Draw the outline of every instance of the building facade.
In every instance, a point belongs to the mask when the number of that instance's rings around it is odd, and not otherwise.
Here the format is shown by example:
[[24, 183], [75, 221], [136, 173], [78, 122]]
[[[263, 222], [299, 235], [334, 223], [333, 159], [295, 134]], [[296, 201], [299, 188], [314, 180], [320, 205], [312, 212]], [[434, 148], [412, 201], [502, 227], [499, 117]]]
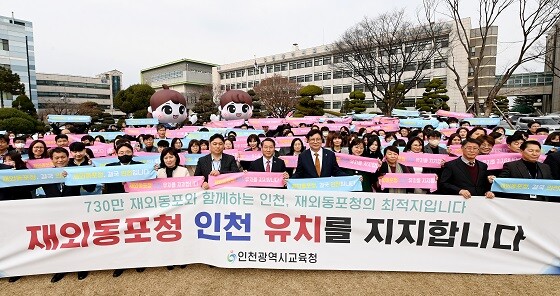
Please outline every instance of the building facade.
[[[550, 109], [545, 109], [545, 111], [556, 112], [560, 112], [560, 22], [557, 22], [548, 34], [546, 40], [547, 54], [545, 58], [545, 72], [551, 72], [553, 81], [552, 84], [552, 93], [550, 101], [549, 100]], [[546, 100], [544, 103], [543, 110], [546, 106]]]
[[183, 59], [141, 70], [141, 83], [149, 85], [157, 91], [161, 89], [163, 84], [168, 85], [170, 89], [177, 91], [185, 96], [187, 103], [187, 109], [191, 110], [200, 95], [207, 87], [211, 87], [212, 83], [212, 69], [218, 65], [210, 63], [187, 59]]
[[[335, 55], [333, 44], [301, 49], [294, 45], [293, 51], [222, 65], [214, 69], [213, 80], [215, 86], [219, 86], [222, 90], [233, 89], [250, 90], [262, 80], [273, 75], [279, 75], [287, 77], [292, 81], [297, 82], [304, 86], [312, 84], [323, 88], [323, 95], [319, 98], [325, 101], [324, 108], [336, 111], [340, 111], [344, 99], [348, 98], [350, 92], [357, 90], [363, 91], [366, 95], [367, 112], [380, 110], [374, 107], [373, 96], [350, 70], [339, 69], [344, 57]], [[435, 42], [427, 39], [427, 46], [439, 46], [442, 50], [443, 55], [436, 55], [429, 64], [422, 65], [424, 78], [416, 82], [416, 87], [410, 90], [405, 96], [404, 103], [405, 107], [414, 108], [416, 99], [421, 98], [427, 83], [434, 78], [438, 78], [446, 83], [450, 99], [447, 103], [452, 111], [462, 112], [466, 109], [460, 92], [455, 82], [455, 76], [452, 71], [448, 69], [445, 62], [453, 63], [455, 68], [460, 75], [460, 84], [468, 91], [466, 87], [469, 81], [469, 75], [473, 74], [469, 66], [469, 55], [475, 56], [465, 51], [458, 38], [459, 34], [452, 25], [447, 28]], [[491, 44], [487, 44], [488, 58], [485, 62], [485, 76], [495, 77], [497, 34], [497, 28], [491, 39]], [[466, 32], [471, 32], [470, 41], [474, 46], [473, 51], [478, 49], [477, 36], [475, 30], [471, 30], [469, 19], [465, 19]], [[406, 50], [406, 44], [402, 44], [401, 50]], [[479, 92], [481, 89], [486, 85], [480, 85]], [[407, 73], [403, 75], [406, 81]], [[378, 95], [382, 94], [375, 89]]]
[[[32, 22], [22, 20], [9, 17], [0, 16], [0, 67], [10, 68], [13, 73], [18, 74], [21, 82], [25, 85], [25, 92], [37, 108], [38, 105], [37, 87], [36, 80], [34, 48], [33, 29]], [[4, 107], [11, 107], [14, 96], [10, 94], [4, 94]]]
[[54, 104], [68, 103], [77, 105], [86, 102], [94, 102], [112, 115], [120, 112], [113, 109], [113, 99], [121, 89], [122, 81], [122, 73], [117, 70], [113, 70], [91, 77], [70, 75], [37, 73], [38, 102], [39, 110], [43, 109], [47, 109]]

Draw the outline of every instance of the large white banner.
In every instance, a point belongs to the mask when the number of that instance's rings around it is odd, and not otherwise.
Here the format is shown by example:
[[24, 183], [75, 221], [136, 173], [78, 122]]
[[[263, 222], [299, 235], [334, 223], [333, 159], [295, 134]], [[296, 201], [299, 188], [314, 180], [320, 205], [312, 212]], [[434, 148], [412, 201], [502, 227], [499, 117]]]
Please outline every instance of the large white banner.
[[62, 272], [204, 263], [226, 268], [245, 268], [402, 271], [513, 274], [527, 274], [560, 273], [560, 223], [560, 204], [496, 198], [492, 201], [479, 196], [466, 200], [458, 196], [305, 191], [266, 189], [226, 188], [207, 191], [192, 189], [79, 197], [70, 197], [0, 202], [0, 273], [1, 277]]

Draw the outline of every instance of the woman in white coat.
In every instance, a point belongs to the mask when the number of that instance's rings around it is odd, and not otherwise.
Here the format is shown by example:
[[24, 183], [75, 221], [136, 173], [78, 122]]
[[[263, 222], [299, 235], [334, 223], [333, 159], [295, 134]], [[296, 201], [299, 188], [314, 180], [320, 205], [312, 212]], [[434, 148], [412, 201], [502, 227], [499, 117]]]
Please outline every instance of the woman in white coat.
[[161, 162], [160, 167], [157, 171], [157, 178], [170, 178], [183, 177], [190, 176], [188, 169], [180, 165], [180, 158], [178, 153], [176, 149], [172, 147], [168, 147], [161, 152], [160, 161]]

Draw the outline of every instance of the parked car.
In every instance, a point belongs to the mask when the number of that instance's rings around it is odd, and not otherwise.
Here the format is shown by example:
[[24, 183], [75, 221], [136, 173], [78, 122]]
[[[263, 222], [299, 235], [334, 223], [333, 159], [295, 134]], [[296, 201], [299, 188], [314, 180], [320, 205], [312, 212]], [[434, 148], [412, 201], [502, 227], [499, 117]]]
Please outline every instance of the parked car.
[[516, 129], [519, 130], [527, 130], [528, 126], [527, 126], [530, 122], [534, 121], [538, 122], [541, 126], [549, 129], [549, 131], [560, 131], [560, 125], [554, 118], [550, 117], [519, 117], [516, 123]]

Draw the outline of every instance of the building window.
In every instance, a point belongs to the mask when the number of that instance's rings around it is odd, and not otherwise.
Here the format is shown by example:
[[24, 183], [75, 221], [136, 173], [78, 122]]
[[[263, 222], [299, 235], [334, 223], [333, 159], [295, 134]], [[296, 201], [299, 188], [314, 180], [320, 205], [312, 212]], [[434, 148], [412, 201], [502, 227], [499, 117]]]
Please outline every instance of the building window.
[[324, 101], [323, 106], [324, 109], [331, 109], [331, 102]]
[[449, 43], [449, 41], [448, 37], [441, 37], [443, 38], [438, 38], [436, 41], [436, 45], [440, 48], [444, 48], [448, 47]]
[[230, 73], [228, 72], [226, 73], [225, 74], [225, 78], [228, 79], [230, 78]]
[[342, 102], [340, 101], [334, 101], [333, 104], [333, 109], [340, 109], [341, 107]]
[[297, 68], [300, 69], [305, 67], [305, 61], [298, 61], [297, 64]]
[[328, 57], [324, 57], [323, 60], [323, 65], [326, 65], [331, 64], [331, 58], [330, 56]]
[[5, 51], [9, 51], [9, 41], [6, 39], [0, 39], [2, 44], [2, 49]]
[[323, 58], [315, 58], [314, 61], [314, 66], [322, 66], [323, 64]]
[[426, 61], [425, 63], [421, 64], [419, 64], [419, 69], [422, 70], [431, 69], [431, 66], [430, 61]]
[[330, 86], [327, 86], [323, 87], [323, 94], [331, 94], [331, 88]]
[[241, 88], [246, 88], [247, 86], [245, 82], [243, 82]]
[[273, 73], [273, 65], [270, 65], [266, 66], [266, 72], [269, 73]]
[[334, 86], [333, 89], [333, 94], [338, 94], [342, 93], [342, 86]]
[[237, 72], [236, 77], [243, 77], [244, 75], [244, 71], [242, 70], [238, 71]]
[[250, 68], [246, 71], [248, 71], [248, 76], [254, 75], [254, 68]]
[[323, 80], [328, 80], [332, 79], [332, 72], [330, 71], [326, 72], [324, 72], [323, 75]]
[[297, 77], [296, 76], [292, 76], [288, 78], [290, 79], [289, 80], [292, 82], [297, 82]]
[[350, 70], [347, 70], [343, 71], [343, 77], [346, 78], [351, 78], [352, 76], [352, 71]]
[[259, 85], [260, 81], [255, 81], [254, 83], [254, 87], [255, 86]]
[[446, 66], [445, 61], [443, 60], [435, 60], [434, 63], [434, 69], [439, 68], [445, 68]]
[[249, 81], [247, 85], [249, 87], [247, 88], [252, 88], [253, 86], [253, 82], [251, 81]]
[[344, 85], [343, 88], [343, 93], [350, 93], [352, 90], [352, 86], [350, 85]]
[[476, 51], [475, 47], [471, 47], [470, 50], [470, 56], [473, 57], [476, 55]]
[[281, 63], [280, 65], [281, 71], [286, 71], [287, 69], [287, 63]]
[[296, 62], [293, 62], [289, 63], [289, 69], [292, 70], [296, 69], [297, 65], [297, 64]]
[[297, 76], [296, 82], [297, 81], [299, 83], [304, 82], [305, 79], [304, 76]]
[[281, 71], [280, 68], [280, 64], [275, 64], [274, 67], [274, 72], [280, 72]]
[[221, 73], [220, 76], [221, 79], [224, 79], [225, 78], [225, 74], [223, 73]]
[[365, 90], [365, 88], [363, 84], [358, 84], [354, 85], [354, 91], [360, 91], [364, 92]]
[[241, 85], [242, 87], [241, 83], [237, 83], [236, 87], [237, 89], [241, 89], [242, 88]]
[[305, 82], [311, 82], [312, 80], [312, 76], [313, 75], [309, 74], [304, 76], [306, 77], [304, 78]]
[[314, 76], [314, 81], [318, 81], [322, 80], [322, 74], [320, 73], [315, 73]]
[[343, 57], [340, 55], [334, 56], [334, 60], [333, 58], [334, 64], [341, 63], [343, 61]]
[[225, 90], [225, 85], [221, 85], [220, 88], [221, 90]]
[[343, 75], [342, 71], [335, 71], [333, 77], [335, 79], [339, 79], [343, 77]]
[[305, 65], [306, 69], [308, 67], [312, 67], [313, 63], [314, 62], [310, 59], [305, 61]]
[[416, 71], [416, 64], [414, 63], [410, 63], [412, 64], [406, 64], [404, 67], [404, 71]]

